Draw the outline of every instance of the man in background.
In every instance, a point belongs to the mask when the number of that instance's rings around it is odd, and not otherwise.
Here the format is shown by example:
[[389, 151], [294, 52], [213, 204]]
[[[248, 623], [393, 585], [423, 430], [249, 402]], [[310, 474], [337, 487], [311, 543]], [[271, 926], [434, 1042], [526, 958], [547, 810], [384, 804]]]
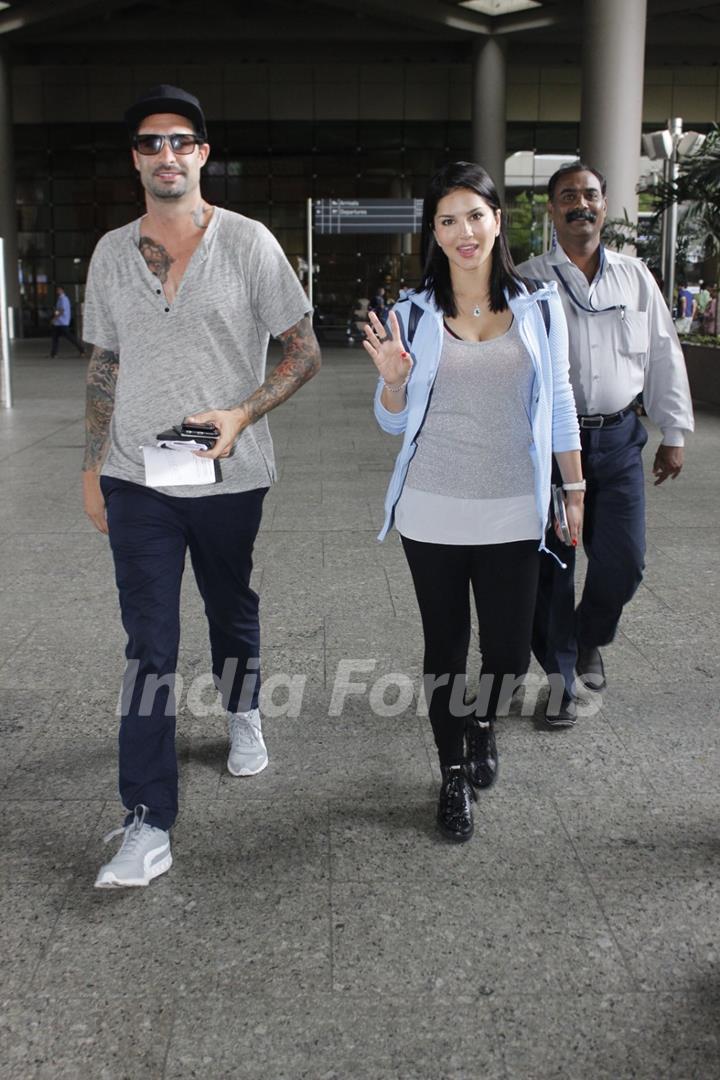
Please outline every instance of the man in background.
[[681, 280], [678, 291], [678, 316], [675, 322], [676, 328], [679, 334], [687, 334], [691, 333], [697, 310], [697, 302], [695, 296], [692, 291], [688, 288], [687, 281]]
[[695, 296], [697, 312], [697, 317], [699, 324], [699, 328], [701, 332], [705, 329], [706, 315], [711, 303], [712, 297], [710, 291], [703, 280], [699, 280], [699, 291]]
[[63, 287], [57, 286], [56, 304], [51, 323], [51, 345], [50, 358], [56, 358], [58, 351], [60, 338], [64, 337], [76, 348], [81, 356], [85, 355], [84, 347], [70, 328], [72, 320], [71, 303]]
[[583, 472], [586, 482], [583, 543], [588, 562], [583, 594], [576, 609], [574, 585], [575, 550], [560, 543], [551, 529], [545, 541], [568, 570], [549, 557], [542, 559], [532, 650], [548, 675], [562, 674], [565, 688], [560, 707], [545, 717], [552, 726], [570, 726], [575, 723], [575, 674], [588, 691], [601, 691], [606, 684], [601, 648], [613, 641], [624, 605], [632, 598], [642, 579], [645, 550], [645, 497], [642, 450], [649, 437], [632, 404], [641, 392], [646, 413], [663, 433], [652, 464], [656, 486], [681, 474], [685, 434], [695, 426], [684, 358], [672, 320], [655, 280], [641, 260], [606, 249], [600, 239], [607, 212], [606, 181], [596, 169], [577, 161], [559, 169], [548, 182], [549, 210], [558, 240], [554, 250], [526, 261], [518, 269], [529, 278], [557, 282], [568, 326], [570, 377], [579, 416]]

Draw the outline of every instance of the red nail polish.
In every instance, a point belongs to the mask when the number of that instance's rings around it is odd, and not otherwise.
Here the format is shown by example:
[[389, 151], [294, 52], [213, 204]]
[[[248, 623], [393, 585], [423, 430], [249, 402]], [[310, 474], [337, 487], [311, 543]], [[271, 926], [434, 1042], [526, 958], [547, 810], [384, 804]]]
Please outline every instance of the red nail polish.
[[577, 546], [577, 539], [572, 538], [572, 546], [575, 547]]

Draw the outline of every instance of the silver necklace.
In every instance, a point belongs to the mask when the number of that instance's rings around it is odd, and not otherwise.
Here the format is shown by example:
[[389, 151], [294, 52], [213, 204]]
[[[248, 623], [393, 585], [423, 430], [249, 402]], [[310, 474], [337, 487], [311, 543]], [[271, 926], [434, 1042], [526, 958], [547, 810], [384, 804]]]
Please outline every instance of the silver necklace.
[[479, 305], [476, 305], [474, 308], [472, 313], [474, 317], [478, 318], [482, 315], [482, 311]]

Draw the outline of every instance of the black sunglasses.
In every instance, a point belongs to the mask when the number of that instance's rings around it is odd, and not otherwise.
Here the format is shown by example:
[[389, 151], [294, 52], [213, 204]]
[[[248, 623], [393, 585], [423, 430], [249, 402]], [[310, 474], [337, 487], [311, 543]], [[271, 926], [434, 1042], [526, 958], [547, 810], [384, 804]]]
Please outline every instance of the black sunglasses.
[[151, 156], [160, 153], [166, 141], [174, 153], [184, 155], [191, 154], [197, 145], [201, 145], [206, 141], [202, 137], [192, 134], [142, 134], [133, 135], [132, 144], [139, 154]]

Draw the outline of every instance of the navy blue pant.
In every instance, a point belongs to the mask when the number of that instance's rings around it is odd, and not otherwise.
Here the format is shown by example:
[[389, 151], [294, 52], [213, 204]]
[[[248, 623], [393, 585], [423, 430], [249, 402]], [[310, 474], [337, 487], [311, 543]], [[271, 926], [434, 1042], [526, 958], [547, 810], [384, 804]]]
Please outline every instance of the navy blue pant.
[[[647, 433], [636, 414], [632, 412], [615, 425], [596, 429], [581, 429], [583, 475], [587, 482], [582, 540], [588, 562], [586, 579], [579, 605], [575, 607], [575, 550], [562, 544], [551, 530], [545, 543], [568, 565], [565, 571], [549, 555], [542, 559], [533, 632], [533, 653], [548, 675], [561, 673], [569, 691], [573, 686], [577, 647], [598, 647], [610, 643], [614, 638], [624, 605], [632, 598], [642, 579], [645, 553], [645, 507], [642, 450], [647, 441]], [[562, 483], [555, 465], [554, 482]]]
[[180, 591], [187, 549], [209, 623], [213, 674], [222, 694], [223, 705], [229, 712], [244, 711], [257, 707], [259, 688], [259, 597], [250, 587], [253, 545], [258, 531], [266, 488], [240, 493], [185, 498], [167, 496], [149, 488], [109, 477], [100, 478], [105, 501], [123, 624], [128, 636], [119, 739], [119, 787], [123, 805], [129, 810], [142, 803], [150, 809], [145, 821], [166, 830], [174, 823], [178, 806], [178, 778], [175, 745], [175, 700], [174, 685], [180, 637]]

